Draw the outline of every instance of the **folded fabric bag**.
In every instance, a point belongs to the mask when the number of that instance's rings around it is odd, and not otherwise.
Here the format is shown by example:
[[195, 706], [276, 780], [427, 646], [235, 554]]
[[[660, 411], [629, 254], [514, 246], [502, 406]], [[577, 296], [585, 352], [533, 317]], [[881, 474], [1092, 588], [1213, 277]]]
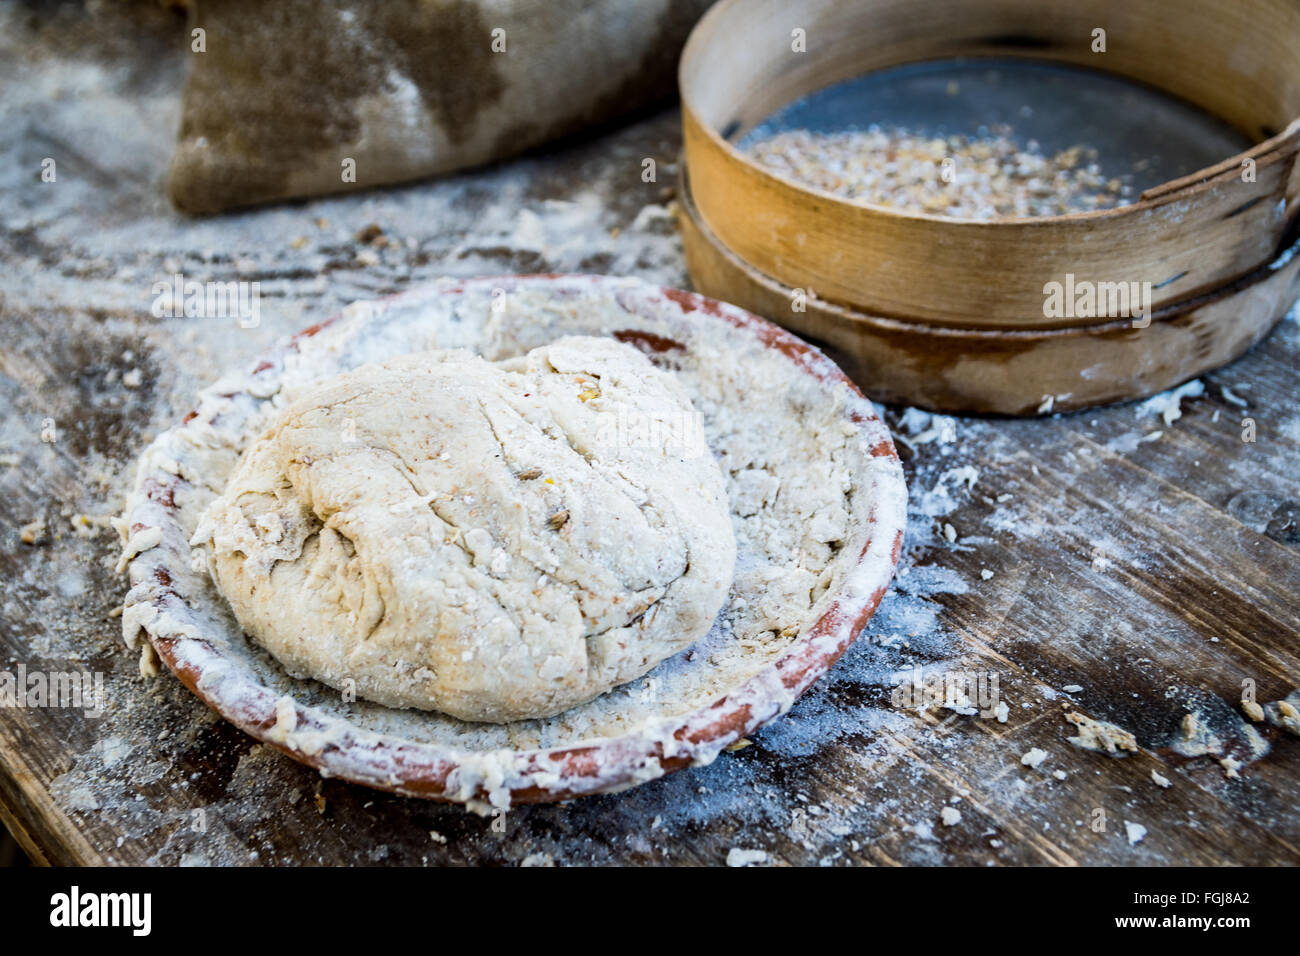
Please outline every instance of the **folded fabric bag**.
[[690, 29], [712, 0], [256, 0], [196, 0], [190, 7], [191, 70], [184, 93], [182, 125], [167, 189], [175, 206], [195, 215], [295, 197], [366, 188], [445, 173], [503, 158], [663, 100], [673, 93], [677, 58]]

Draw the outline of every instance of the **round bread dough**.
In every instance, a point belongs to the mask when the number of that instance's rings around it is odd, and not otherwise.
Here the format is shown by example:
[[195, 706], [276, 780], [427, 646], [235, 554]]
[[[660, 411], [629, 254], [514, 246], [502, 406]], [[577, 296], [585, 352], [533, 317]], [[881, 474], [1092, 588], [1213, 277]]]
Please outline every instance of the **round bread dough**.
[[466, 351], [424, 352], [365, 366], [310, 388], [245, 450], [223, 494], [205, 511], [191, 543], [207, 547], [210, 571], [242, 627], [291, 671], [389, 706], [438, 710], [466, 720], [500, 722], [554, 715], [637, 677], [707, 633], [730, 591], [736, 551], [725, 484], [686, 391], [633, 347], [605, 338], [569, 337], [507, 362], [491, 363]]

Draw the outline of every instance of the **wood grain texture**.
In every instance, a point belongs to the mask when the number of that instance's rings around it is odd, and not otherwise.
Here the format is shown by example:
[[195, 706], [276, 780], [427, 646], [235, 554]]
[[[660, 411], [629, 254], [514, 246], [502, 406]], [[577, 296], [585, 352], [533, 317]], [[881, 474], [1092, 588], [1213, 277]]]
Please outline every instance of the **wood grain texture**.
[[[104, 674], [109, 707], [97, 720], [72, 709], [0, 708], [0, 805], [27, 847], [50, 863], [390, 864], [723, 863], [731, 847], [766, 849], [773, 864], [951, 864], [1300, 863], [1300, 815], [1295, 802], [1300, 741], [1271, 727], [1246, 724], [1236, 703], [1248, 677], [1266, 702], [1300, 686], [1300, 422], [1294, 384], [1300, 332], [1291, 318], [1236, 364], [1204, 379], [1204, 394], [1185, 397], [1175, 421], [1137, 405], [1034, 421], [929, 418], [890, 407], [914, 498], [905, 570], [862, 638], [832, 673], [747, 748], [631, 791], [562, 805], [520, 808], [495, 821], [322, 779], [216, 719], [171, 677], [141, 678], [111, 615], [126, 585], [112, 570], [117, 544], [111, 531], [74, 532], [72, 515], [114, 512], [146, 437], [181, 417], [202, 384], [353, 298], [381, 295], [434, 276], [517, 271], [588, 271], [636, 274], [667, 285], [686, 282], [680, 247], [662, 205], [680, 140], [672, 113], [541, 156], [457, 179], [195, 222], [175, 217], [163, 197], [166, 157], [178, 116], [178, 25], [150, 8], [36, 18], [0, 5], [0, 120], [17, 133], [0, 146], [0, 594], [0, 668], [88, 669]], [[261, 281], [261, 324], [243, 330], [232, 320], [154, 318], [151, 285], [178, 271], [197, 279]], [[929, 672], [996, 673], [1008, 722], [890, 704], [896, 674], [923, 665]], [[1115, 722], [1135, 734], [1140, 751], [1116, 758], [1073, 748], [1068, 710]], [[1233, 780], [1214, 757], [1182, 757], [1173, 748], [1186, 713], [1197, 712], [1243, 764]], [[50, 530], [45, 544], [22, 544], [18, 528], [42, 517]], [[58, 159], [57, 183], [39, 181], [42, 158]], [[642, 159], [657, 159], [660, 183], [641, 182]], [[1037, 771], [1020, 763], [1031, 747], [1049, 754]], [[1124, 822], [1145, 825], [1147, 837], [1131, 846]], [[356, 239], [373, 222], [391, 242]], [[1241, 441], [1243, 417], [1256, 422], [1256, 442]], [[58, 440], [41, 442], [44, 419], [54, 419]], [[955, 825], [941, 823], [943, 806], [961, 812]]]
[[1048, 411], [1069, 411], [1148, 396], [1227, 363], [1255, 345], [1291, 309], [1300, 293], [1300, 259], [1290, 250], [1277, 258], [1278, 268], [1265, 267], [1193, 305], [1155, 312], [1147, 328], [1135, 329], [1131, 320], [1119, 319], [1102, 326], [1016, 331], [945, 328], [870, 315], [803, 295], [758, 272], [722, 245], [703, 223], [691, 195], [688, 177], [683, 173], [677, 207], [688, 271], [698, 291], [756, 312], [833, 350], [836, 360], [877, 399], [949, 412], [1033, 415]]

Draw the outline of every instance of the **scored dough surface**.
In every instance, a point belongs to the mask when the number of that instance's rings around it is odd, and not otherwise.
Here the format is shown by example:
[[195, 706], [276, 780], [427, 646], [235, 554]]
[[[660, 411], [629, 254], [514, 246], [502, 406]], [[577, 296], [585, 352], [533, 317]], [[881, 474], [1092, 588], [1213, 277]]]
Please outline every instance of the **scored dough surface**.
[[307, 389], [245, 450], [222, 495], [205, 512], [192, 541], [206, 548], [210, 571], [243, 628], [291, 671], [388, 706], [437, 710], [465, 720], [501, 722], [557, 714], [641, 675], [708, 633], [731, 588], [736, 549], [725, 483], [685, 389], [630, 346], [605, 338], [573, 336], [499, 364], [460, 350], [417, 353], [362, 367]]

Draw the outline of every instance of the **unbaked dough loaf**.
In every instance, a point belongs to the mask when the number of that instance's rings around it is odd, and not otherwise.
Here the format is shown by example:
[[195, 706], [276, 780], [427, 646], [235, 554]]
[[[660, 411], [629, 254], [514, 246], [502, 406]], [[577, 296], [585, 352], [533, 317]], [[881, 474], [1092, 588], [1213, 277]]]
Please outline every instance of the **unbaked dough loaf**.
[[704, 442], [690, 399], [677, 382], [634, 349], [610, 339], [573, 336], [497, 365], [464, 351], [425, 352], [359, 368], [302, 393], [244, 453], [223, 494], [206, 510], [192, 541], [207, 548], [210, 571], [244, 629], [296, 676], [307, 676], [389, 706], [434, 709], [468, 720], [497, 722], [554, 715], [636, 677], [707, 633], [730, 590], [736, 549], [723, 476]]

